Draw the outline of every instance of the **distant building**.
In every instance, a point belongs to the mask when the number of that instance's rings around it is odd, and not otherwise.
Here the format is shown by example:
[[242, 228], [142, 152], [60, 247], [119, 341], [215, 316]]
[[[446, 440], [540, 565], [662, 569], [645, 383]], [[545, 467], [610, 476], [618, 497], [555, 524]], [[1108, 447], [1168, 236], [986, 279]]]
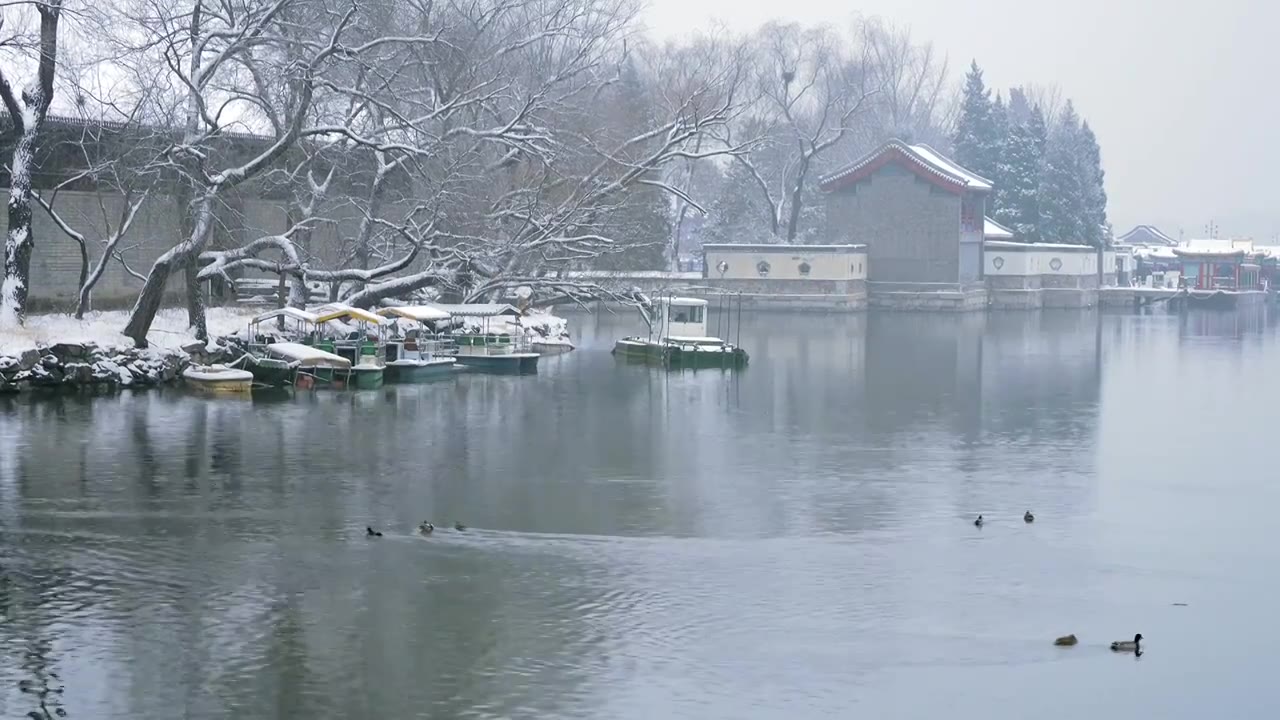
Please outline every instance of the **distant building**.
[[935, 285], [962, 286], [978, 282], [982, 277], [987, 198], [993, 190], [992, 182], [966, 169], [927, 145], [910, 145], [894, 139], [854, 163], [822, 179], [820, 185], [825, 194], [830, 243], [866, 244], [868, 255], [868, 281], [889, 290], [894, 285], [913, 290]]
[[1170, 247], [1178, 245], [1178, 241], [1167, 235], [1154, 226], [1150, 225], [1138, 225], [1126, 233], [1115, 238], [1114, 244], [1123, 246]]

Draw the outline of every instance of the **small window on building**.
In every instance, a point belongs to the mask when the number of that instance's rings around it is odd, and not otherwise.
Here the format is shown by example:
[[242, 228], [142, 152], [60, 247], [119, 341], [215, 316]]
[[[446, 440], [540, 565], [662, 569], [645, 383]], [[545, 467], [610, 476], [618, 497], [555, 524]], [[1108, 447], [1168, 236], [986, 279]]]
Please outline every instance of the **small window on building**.
[[769, 275], [771, 268], [770, 264], [766, 261], [762, 261], [758, 262], [756, 267], [759, 275], [763, 277], [767, 277]]
[[808, 276], [811, 271], [811, 267], [809, 263], [803, 261], [799, 264], [798, 269], [800, 275], [804, 276]]

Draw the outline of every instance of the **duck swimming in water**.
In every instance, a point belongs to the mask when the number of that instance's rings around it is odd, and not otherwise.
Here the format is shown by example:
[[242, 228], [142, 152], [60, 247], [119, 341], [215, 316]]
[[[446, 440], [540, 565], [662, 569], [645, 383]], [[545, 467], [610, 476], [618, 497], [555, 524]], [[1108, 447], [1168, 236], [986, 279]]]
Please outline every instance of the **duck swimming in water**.
[[1035, 518], [1033, 514], [1029, 510], [1024, 513], [1023, 519], [1025, 523], [1030, 523], [1034, 522]]
[[1113, 642], [1110, 646], [1110, 650], [1118, 652], [1140, 652], [1140, 644], [1143, 639], [1142, 635], [1138, 632], [1132, 641], [1119, 641]]
[[419, 525], [418, 529], [420, 533], [424, 535], [428, 535], [432, 533], [435, 529], [433, 524], [425, 521]]
[[383, 532], [373, 530], [370, 526], [366, 528], [367, 533], [367, 537], [383, 537]]
[[455, 520], [454, 529], [459, 532], [467, 530], [467, 526], [462, 523]]
[[1078, 638], [1073, 634], [1072, 634], [1055, 639], [1054, 644], [1056, 646], [1075, 646], [1078, 642]]
[[974, 522], [975, 527], [982, 527], [984, 524], [984, 520], [982, 515], [979, 515]]

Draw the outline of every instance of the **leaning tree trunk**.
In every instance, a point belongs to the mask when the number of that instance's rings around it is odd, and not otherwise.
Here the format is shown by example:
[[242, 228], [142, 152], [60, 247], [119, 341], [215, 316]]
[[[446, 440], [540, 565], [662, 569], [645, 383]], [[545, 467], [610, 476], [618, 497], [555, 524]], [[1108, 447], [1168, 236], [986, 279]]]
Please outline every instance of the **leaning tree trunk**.
[[206, 242], [212, 226], [214, 195], [210, 194], [201, 199], [195, 210], [196, 216], [192, 232], [189, 237], [163, 254], [155, 261], [136, 302], [123, 334], [133, 339], [138, 347], [147, 347], [146, 337], [163, 302], [166, 285], [171, 273], [176, 269], [183, 269], [198, 256]]
[[196, 339], [207, 342], [208, 340], [205, 296], [200, 282], [197, 277], [198, 271], [198, 253], [190, 257], [184, 267], [185, 280], [186, 302], [188, 313], [188, 328], [194, 328]]

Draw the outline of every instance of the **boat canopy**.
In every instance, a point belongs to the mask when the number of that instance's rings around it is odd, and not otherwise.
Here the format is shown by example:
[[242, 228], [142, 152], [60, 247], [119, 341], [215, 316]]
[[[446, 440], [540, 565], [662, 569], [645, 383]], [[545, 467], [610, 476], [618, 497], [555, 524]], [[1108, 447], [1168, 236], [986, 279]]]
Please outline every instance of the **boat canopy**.
[[251, 321], [253, 323], [262, 323], [280, 317], [284, 317], [314, 324], [319, 322], [319, 316], [313, 313], [291, 307], [285, 307], [267, 312], [254, 317]]
[[480, 318], [504, 316], [522, 316], [521, 312], [514, 305], [493, 303], [491, 304], [435, 304], [428, 306], [443, 311], [454, 317], [476, 317]]
[[244, 370], [215, 365], [213, 366], [192, 366], [183, 371], [183, 378], [199, 382], [237, 382], [250, 381], [254, 378], [251, 372]]
[[382, 317], [366, 310], [338, 304], [334, 304], [318, 309], [317, 323], [324, 323], [334, 320], [349, 319], [380, 325], [387, 321]]
[[378, 314], [385, 317], [398, 317], [423, 322], [428, 322], [449, 319], [452, 315], [447, 311], [437, 306], [423, 305], [421, 306], [403, 306], [382, 308], [378, 310]]
[[669, 298], [661, 298], [660, 301], [671, 306], [680, 307], [705, 307], [708, 303], [706, 299], [678, 297], [671, 297]]
[[341, 369], [348, 369], [352, 366], [351, 361], [341, 356], [298, 343], [274, 343], [267, 346], [267, 351], [271, 354], [286, 360], [300, 363], [308, 367], [323, 367]]

